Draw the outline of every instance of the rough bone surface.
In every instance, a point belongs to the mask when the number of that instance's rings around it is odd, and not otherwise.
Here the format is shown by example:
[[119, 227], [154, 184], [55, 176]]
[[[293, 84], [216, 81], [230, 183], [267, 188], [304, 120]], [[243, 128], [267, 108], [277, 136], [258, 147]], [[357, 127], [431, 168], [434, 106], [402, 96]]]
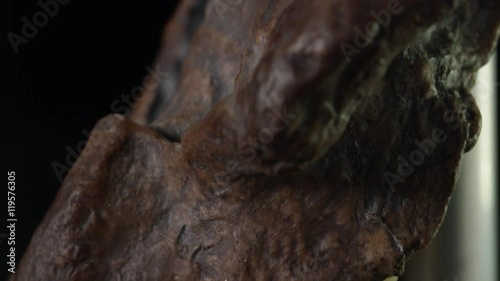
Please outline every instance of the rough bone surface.
[[[158, 59], [159, 71], [170, 74], [156, 89], [145, 92], [130, 117], [110, 115], [96, 125], [85, 149], [66, 178], [54, 202], [33, 237], [13, 281], [261, 280], [382, 280], [403, 274], [405, 261], [416, 251], [429, 244], [441, 224], [458, 176], [462, 155], [474, 146], [480, 131], [480, 114], [469, 91], [474, 84], [477, 70], [488, 60], [500, 34], [500, 3], [496, 0], [331, 1], [267, 0], [238, 1], [184, 0], [165, 30], [164, 42]], [[373, 27], [374, 13], [391, 17]], [[365, 33], [367, 41], [360, 40], [359, 31]]]

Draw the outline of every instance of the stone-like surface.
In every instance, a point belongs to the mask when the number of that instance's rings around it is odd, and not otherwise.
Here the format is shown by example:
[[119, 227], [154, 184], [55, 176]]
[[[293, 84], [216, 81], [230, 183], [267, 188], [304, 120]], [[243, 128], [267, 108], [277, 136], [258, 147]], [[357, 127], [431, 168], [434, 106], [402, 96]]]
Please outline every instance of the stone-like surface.
[[[87, 146], [65, 181], [55, 201], [34, 236], [13, 281], [40, 280], [82, 281], [112, 280], [381, 280], [402, 274], [406, 259], [430, 242], [441, 222], [458, 176], [462, 154], [473, 147], [480, 130], [480, 115], [468, 90], [473, 86], [477, 69], [487, 61], [500, 33], [499, 23], [500, 5], [498, 1], [416, 1], [377, 1], [310, 1], [276, 0], [232, 1], [233, 8], [222, 1], [185, 0], [166, 30], [165, 44], [159, 59], [160, 70], [172, 74], [157, 90], [146, 93], [130, 119], [114, 115], [101, 120], [94, 130]], [[356, 44], [356, 36], [374, 17], [371, 11], [392, 15], [365, 45]], [[346, 44], [358, 49], [346, 57]]]

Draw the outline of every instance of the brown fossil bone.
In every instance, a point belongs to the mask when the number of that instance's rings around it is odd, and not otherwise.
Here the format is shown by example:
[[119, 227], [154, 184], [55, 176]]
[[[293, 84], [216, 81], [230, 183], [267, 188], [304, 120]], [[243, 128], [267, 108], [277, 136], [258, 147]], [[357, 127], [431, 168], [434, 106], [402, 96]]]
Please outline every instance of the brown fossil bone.
[[475, 81], [476, 72], [487, 60], [495, 46], [500, 32], [500, 3], [496, 0], [474, 1], [457, 0], [441, 1], [318, 1], [278, 0], [232, 1], [183, 0], [165, 31], [165, 41], [158, 59], [159, 69], [170, 76], [157, 89], [145, 92], [130, 118], [111, 114], [97, 124], [84, 151], [66, 178], [52, 206], [35, 233], [13, 281], [180, 280], [381, 280], [403, 274], [405, 261], [416, 251], [428, 245], [439, 227], [457, 179], [462, 154], [474, 146], [480, 131], [480, 114], [469, 91]]

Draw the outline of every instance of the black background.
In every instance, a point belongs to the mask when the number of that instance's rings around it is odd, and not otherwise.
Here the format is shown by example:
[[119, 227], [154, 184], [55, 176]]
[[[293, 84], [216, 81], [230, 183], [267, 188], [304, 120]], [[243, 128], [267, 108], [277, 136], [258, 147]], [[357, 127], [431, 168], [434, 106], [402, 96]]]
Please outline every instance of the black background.
[[[135, 87], [141, 85], [148, 65], [152, 65], [158, 49], [164, 24], [171, 15], [178, 1], [159, 1], [149, 0], [132, 2], [116, 1], [97, 2], [72, 0], [68, 4], [60, 5], [60, 10], [28, 43], [19, 45], [19, 52], [16, 56], [6, 36], [10, 31], [21, 35], [22, 17], [32, 18], [34, 13], [41, 10], [36, 1], [19, 0], [2, 3], [1, 16], [3, 30], [1, 36], [2, 56], [1, 65], [6, 71], [2, 76], [0, 89], [2, 94], [2, 164], [5, 171], [16, 171], [16, 213], [18, 220], [16, 227], [16, 255], [19, 262], [33, 232], [47, 210], [61, 184], [52, 167], [53, 162], [66, 163], [67, 146], [75, 149], [80, 142], [87, 139], [82, 130], [90, 131], [97, 121], [111, 112], [111, 103], [123, 93], [129, 93]], [[1, 280], [6, 278], [6, 239], [1, 240]], [[2, 226], [0, 233], [7, 233]], [[7, 202], [0, 202], [1, 207]]]
[[[87, 139], [82, 130], [90, 131], [97, 121], [111, 112], [111, 103], [123, 93], [129, 94], [134, 87], [141, 85], [148, 65], [152, 65], [159, 47], [163, 26], [174, 10], [178, 1], [105, 1], [101, 2], [74, 0], [60, 7], [59, 12], [47, 22], [28, 43], [19, 45], [19, 53], [15, 55], [7, 37], [8, 31], [22, 35], [22, 16], [32, 20], [34, 13], [41, 10], [36, 1], [17, 1], [3, 2], [1, 10], [2, 28], [7, 28], [1, 32], [2, 55], [1, 66], [6, 69], [0, 89], [2, 93], [2, 158], [3, 172], [12, 170], [16, 172], [16, 213], [18, 220], [16, 227], [16, 255], [19, 260], [28, 243], [33, 232], [45, 214], [61, 184], [51, 166], [56, 161], [65, 165], [67, 153], [66, 146], [76, 150], [78, 144]], [[6, 279], [6, 239], [1, 239], [0, 280]], [[6, 196], [1, 196], [0, 206], [6, 206]], [[6, 233], [2, 218], [0, 233]]]

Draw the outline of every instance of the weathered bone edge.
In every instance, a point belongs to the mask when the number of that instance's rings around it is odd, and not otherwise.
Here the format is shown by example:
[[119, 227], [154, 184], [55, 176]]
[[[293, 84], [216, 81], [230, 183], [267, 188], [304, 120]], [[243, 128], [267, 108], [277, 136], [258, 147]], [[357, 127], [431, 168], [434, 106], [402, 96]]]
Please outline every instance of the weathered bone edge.
[[[170, 74], [158, 87], [148, 88], [130, 117], [110, 115], [96, 125], [86, 147], [68, 175], [51, 207], [35, 233], [12, 281], [263, 280], [381, 280], [403, 274], [405, 261], [416, 251], [428, 245], [439, 228], [458, 177], [462, 154], [473, 147], [479, 135], [481, 116], [469, 91], [474, 86], [477, 71], [488, 59], [495, 47], [500, 33], [500, 4], [498, 0], [480, 1], [321, 1], [275, 0], [232, 1], [233, 6], [217, 6], [223, 1], [183, 0], [165, 31], [165, 39], [158, 60], [159, 69]], [[357, 36], [375, 16], [391, 14], [370, 41], [360, 45]], [[357, 49], [346, 56], [347, 45]]]

